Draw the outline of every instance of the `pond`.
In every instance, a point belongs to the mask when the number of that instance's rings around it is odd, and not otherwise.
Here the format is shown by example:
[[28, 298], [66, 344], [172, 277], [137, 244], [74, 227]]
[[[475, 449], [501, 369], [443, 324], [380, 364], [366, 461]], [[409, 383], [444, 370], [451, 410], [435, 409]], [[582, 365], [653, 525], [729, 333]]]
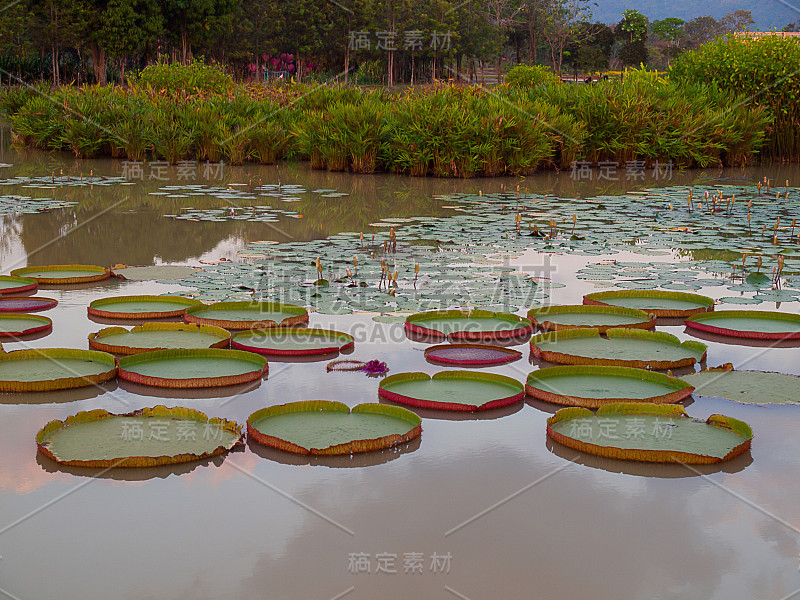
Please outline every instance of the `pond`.
[[[593, 457], [550, 442], [544, 429], [556, 406], [535, 400], [473, 415], [421, 410], [423, 435], [394, 449], [351, 456], [308, 458], [249, 443], [241, 450], [205, 461], [141, 469], [85, 469], [61, 466], [36, 452], [35, 434], [46, 422], [97, 407], [119, 414], [154, 405], [185, 406], [242, 423], [258, 408], [299, 400], [335, 400], [350, 405], [378, 401], [378, 379], [355, 372], [325, 370], [330, 357], [269, 358], [269, 374], [258, 382], [208, 390], [167, 390], [121, 381], [57, 393], [0, 394], [0, 592], [23, 600], [37, 598], [404, 598], [589, 597], [598, 599], [786, 599], [800, 593], [800, 439], [798, 406], [746, 404], [696, 395], [684, 403], [693, 418], [719, 413], [749, 422], [755, 433], [751, 451], [717, 466], [654, 465]], [[203, 269], [187, 278], [110, 280], [84, 285], [41, 288], [40, 295], [58, 300], [58, 306], [43, 313], [53, 319], [53, 332], [3, 344], [6, 350], [49, 347], [88, 348], [87, 335], [119, 322], [86, 314], [89, 302], [114, 295], [183, 294], [207, 301], [261, 297], [309, 306], [311, 326], [337, 329], [355, 337], [355, 347], [337, 358], [385, 361], [391, 373], [443, 371], [423, 356], [429, 344], [407, 338], [402, 320], [414, 311], [451, 306], [485, 306], [524, 315], [529, 307], [581, 302], [583, 294], [611, 289], [688, 290], [723, 300], [719, 308], [800, 311], [796, 218], [800, 213], [800, 167], [777, 165], [725, 171], [711, 170], [627, 178], [624, 165], [616, 174], [545, 173], [522, 179], [443, 180], [311, 171], [305, 163], [275, 166], [139, 165], [14, 151], [4, 128], [0, 146], [0, 274], [32, 264], [186, 265]], [[738, 342], [671, 323], [657, 329], [708, 345], [707, 367], [733, 362], [734, 368], [800, 374], [800, 348], [796, 343]], [[482, 370], [523, 381], [539, 365], [525, 341], [511, 344], [524, 358]], [[783, 266], [780, 289], [771, 289], [772, 268]], [[766, 177], [773, 183], [769, 192], [754, 187]]]

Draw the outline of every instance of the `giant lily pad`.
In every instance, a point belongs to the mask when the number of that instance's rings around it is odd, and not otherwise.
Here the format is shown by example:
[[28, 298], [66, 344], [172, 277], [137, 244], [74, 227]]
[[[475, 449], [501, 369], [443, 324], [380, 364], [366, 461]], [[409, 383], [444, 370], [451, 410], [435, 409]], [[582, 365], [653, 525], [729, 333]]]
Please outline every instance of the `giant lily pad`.
[[431, 311], [411, 315], [406, 319], [405, 326], [407, 331], [421, 335], [463, 340], [501, 339], [521, 336], [530, 333], [532, 329], [530, 320], [510, 313], [496, 312], [475, 309], [471, 311], [459, 310]]
[[690, 418], [682, 405], [658, 405], [643, 403], [619, 403], [602, 406], [595, 414], [585, 408], [574, 407], [561, 409], [547, 421], [547, 436], [557, 442], [574, 449], [609, 458], [650, 462], [678, 462], [686, 464], [710, 464], [728, 460], [745, 452], [750, 448], [753, 435], [750, 426], [739, 420], [721, 415], [713, 415], [706, 421]]
[[765, 404], [800, 404], [800, 377], [777, 373], [754, 371], [727, 371], [709, 370], [688, 375], [680, 378], [691, 385], [695, 386], [697, 395], [719, 397], [739, 402]]
[[269, 355], [295, 356], [328, 354], [353, 348], [354, 338], [348, 334], [329, 330], [292, 327], [275, 327], [271, 328], [241, 332], [234, 335], [231, 340], [231, 346], [237, 349]]
[[502, 364], [519, 359], [522, 355], [519, 351], [498, 346], [475, 344], [443, 344], [426, 348], [425, 353], [426, 359], [431, 362], [451, 365], [466, 366], [481, 366]]
[[527, 379], [526, 392], [529, 396], [552, 403], [590, 408], [597, 408], [607, 404], [625, 402], [672, 403], [679, 402], [692, 394], [694, 388], [680, 379], [644, 369], [618, 367], [580, 365], [546, 368], [532, 372]]
[[696, 315], [687, 319], [685, 324], [688, 328], [715, 334], [743, 338], [769, 340], [783, 340], [800, 339], [800, 315], [782, 312], [749, 310], [745, 311], [718, 311], [708, 314]]
[[524, 386], [513, 378], [491, 373], [468, 371], [441, 371], [432, 376], [418, 372], [401, 373], [387, 377], [380, 382], [379, 389], [380, 396], [394, 402], [422, 408], [468, 412], [481, 411], [513, 404], [524, 399]]
[[215, 349], [183, 349], [181, 350], [163, 350], [142, 353], [124, 357], [119, 360], [119, 377], [124, 380], [146, 385], [171, 388], [202, 388], [241, 384], [260, 379], [268, 367], [266, 359], [256, 354], [237, 350]]
[[5, 275], [0, 277], [0, 294], [14, 294], [34, 290], [38, 287], [38, 283], [35, 279]]
[[583, 301], [585, 305], [604, 305], [630, 308], [642, 310], [659, 317], [673, 318], [684, 317], [713, 310], [714, 302], [712, 298], [693, 293], [661, 291], [657, 290], [622, 290], [620, 291], [605, 291], [586, 294]]
[[290, 304], [253, 301], [241, 301], [237, 302], [221, 302], [206, 306], [199, 306], [188, 309], [184, 316], [186, 321], [222, 327], [229, 329], [255, 329], [302, 323], [308, 322], [308, 314], [305, 308]]
[[531, 350], [534, 357], [542, 360], [564, 364], [621, 366], [638, 368], [669, 369], [690, 366], [705, 359], [707, 348], [704, 344], [694, 341], [681, 342], [677, 337], [663, 332], [653, 332], [634, 329], [608, 329], [606, 338], [602, 337], [597, 329], [584, 328], [565, 331], [538, 334], [531, 339]]
[[105, 328], [88, 336], [90, 348], [112, 353], [129, 355], [158, 350], [179, 349], [227, 348], [230, 341], [230, 333], [226, 330], [218, 327], [188, 323], [146, 323], [134, 327], [130, 330], [120, 327]]
[[374, 403], [359, 404], [351, 410], [348, 406], [339, 402], [325, 401], [302, 401], [264, 408], [251, 414], [247, 422], [248, 436], [261, 444], [300, 454], [329, 455], [372, 451], [399, 445], [417, 437], [421, 434], [421, 418], [414, 413], [400, 407]]
[[547, 331], [557, 331], [588, 327], [599, 329], [601, 333], [605, 333], [608, 329], [620, 327], [628, 328], [651, 329], [655, 326], [655, 316], [644, 311], [630, 308], [611, 306], [564, 305], [530, 309], [527, 317], [532, 321], [533, 325]]
[[50, 331], [52, 328], [52, 321], [48, 317], [21, 313], [2, 313], [0, 316], [0, 337], [16, 337]]
[[161, 405], [124, 414], [113, 414], [101, 409], [79, 412], [63, 421], [57, 420], [51, 421], [37, 433], [36, 440], [39, 451], [61, 464], [84, 467], [147, 467], [200, 460], [227, 452], [243, 440], [242, 427], [234, 421], [212, 418], [197, 410], [180, 407], [170, 408]]
[[85, 283], [103, 280], [110, 277], [110, 271], [104, 267], [92, 265], [48, 265], [50, 266], [26, 267], [13, 270], [12, 275], [33, 279], [40, 284], [72, 284]]
[[149, 319], [182, 316], [188, 307], [203, 306], [202, 302], [194, 299], [177, 296], [137, 295], [135, 296], [123, 296], [104, 298], [92, 301], [87, 309], [89, 315], [106, 318], [117, 319]]
[[30, 296], [2, 296], [0, 299], [0, 312], [14, 312], [27, 313], [48, 310], [58, 305], [58, 301], [50, 298]]
[[0, 392], [51, 391], [99, 384], [114, 378], [118, 372], [113, 355], [103, 352], [87, 350], [59, 349], [39, 349], [21, 350], [0, 354]]

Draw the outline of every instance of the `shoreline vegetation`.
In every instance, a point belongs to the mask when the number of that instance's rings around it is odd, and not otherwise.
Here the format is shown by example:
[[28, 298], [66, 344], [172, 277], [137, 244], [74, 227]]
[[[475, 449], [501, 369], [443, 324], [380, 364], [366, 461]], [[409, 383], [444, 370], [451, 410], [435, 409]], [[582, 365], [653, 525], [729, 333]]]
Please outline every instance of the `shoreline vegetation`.
[[10, 122], [15, 145], [49, 151], [69, 151], [82, 158], [107, 156], [135, 161], [155, 158], [173, 163], [188, 160], [270, 164], [282, 160], [309, 160], [312, 168], [357, 173], [389, 172], [417, 176], [456, 177], [527, 175], [538, 169], [568, 169], [575, 161], [656, 164], [672, 163], [676, 168], [743, 165], [762, 159], [797, 160], [800, 153], [800, 84], [790, 74], [800, 68], [800, 42], [775, 38], [754, 40], [720, 39], [681, 56], [666, 75], [641, 69], [627, 71], [623, 80], [600, 81], [594, 84], [566, 84], [544, 67], [517, 66], [508, 73], [505, 84], [492, 87], [446, 85], [411, 88], [402, 92], [335, 85], [237, 83], [221, 67], [201, 63], [152, 65], [129, 79], [129, 86], [72, 86], [5, 89], [0, 95], [0, 114]]

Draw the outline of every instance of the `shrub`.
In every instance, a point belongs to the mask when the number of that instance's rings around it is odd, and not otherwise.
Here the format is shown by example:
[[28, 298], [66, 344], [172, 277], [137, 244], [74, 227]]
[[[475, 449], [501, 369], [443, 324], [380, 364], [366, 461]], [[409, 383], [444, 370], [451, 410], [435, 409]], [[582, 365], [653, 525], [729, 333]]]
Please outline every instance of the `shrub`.
[[800, 157], [800, 79], [796, 74], [800, 66], [800, 43], [795, 39], [776, 36], [766, 36], [758, 38], [730, 37], [717, 39], [702, 46], [698, 50], [685, 53], [672, 63], [669, 74], [671, 80], [682, 86], [694, 84], [712, 84], [728, 92], [742, 95], [741, 102], [768, 110], [772, 120], [767, 132], [766, 150], [772, 157], [796, 160]]
[[548, 85], [561, 83], [560, 78], [551, 71], [548, 67], [540, 65], [528, 66], [530, 65], [518, 65], [509, 70], [505, 77], [505, 83], [512, 88], [528, 88], [544, 84]]

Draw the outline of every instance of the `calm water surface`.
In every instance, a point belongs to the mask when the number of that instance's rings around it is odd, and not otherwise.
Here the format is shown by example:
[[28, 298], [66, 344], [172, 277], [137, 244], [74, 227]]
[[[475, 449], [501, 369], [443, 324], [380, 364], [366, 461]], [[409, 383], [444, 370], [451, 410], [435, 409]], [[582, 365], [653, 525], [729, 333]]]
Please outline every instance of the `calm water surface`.
[[[119, 598], [197, 599], [238, 598], [438, 598], [748, 599], [785, 600], [800, 595], [800, 407], [750, 405], [698, 397], [687, 408], [695, 418], [721, 413], [748, 421], [756, 432], [751, 452], [719, 467], [697, 469], [628, 463], [585, 456], [546, 441], [545, 422], [556, 407], [533, 402], [475, 417], [423, 412], [423, 437], [397, 450], [335, 459], [310, 459], [254, 446], [212, 461], [154, 469], [104, 471], [65, 468], [37, 454], [33, 436], [47, 421], [97, 407], [121, 413], [156, 404], [181, 405], [242, 422], [259, 407], [306, 399], [335, 399], [351, 405], [377, 400], [377, 381], [356, 373], [325, 373], [327, 359], [315, 362], [270, 361], [270, 375], [258, 385], [199, 392], [167, 391], [121, 383], [55, 394], [0, 395], [0, 593], [19, 600]], [[235, 256], [250, 241], [314, 240], [343, 231], [369, 230], [368, 223], [390, 216], [432, 216], [453, 214], [439, 196], [454, 192], [487, 193], [510, 189], [577, 197], [657, 185], [720, 181], [800, 180], [799, 168], [775, 166], [739, 171], [676, 173], [672, 181], [619, 182], [575, 182], [566, 174], [547, 173], [524, 179], [454, 181], [325, 173], [294, 165], [225, 168], [222, 180], [205, 181], [200, 170], [194, 183], [220, 185], [282, 182], [349, 193], [341, 198], [308, 197], [285, 207], [304, 216], [275, 223], [179, 221], [162, 217], [184, 207], [215, 208], [229, 205], [223, 199], [167, 198], [148, 193], [166, 185], [187, 183], [171, 168], [168, 181], [143, 179], [132, 185], [8, 189], [1, 192], [78, 202], [76, 206], [46, 213], [1, 216], [0, 273], [28, 264], [191, 264]], [[48, 337], [5, 344], [7, 350], [29, 347], [87, 347], [86, 335], [105, 326], [87, 318], [86, 304], [102, 296], [187, 290], [176, 285], [152, 282], [114, 281], [83, 287], [42, 289], [39, 294], [59, 299], [59, 307], [46, 313], [56, 324]], [[311, 315], [311, 325], [358, 332], [353, 358], [386, 360], [392, 372], [441, 370], [423, 360], [424, 344], [405, 339], [401, 325], [377, 324], [369, 313], [340, 316]], [[121, 175], [119, 161], [77, 161], [66, 155], [19, 154], [8, 147], [8, 131], [4, 129], [0, 176]], [[800, 348], [765, 348], [709, 341], [709, 364], [800, 374]], [[554, 280], [569, 284], [551, 293], [553, 303], [579, 302], [592, 283], [573, 278], [576, 270], [603, 257], [557, 256]], [[532, 369], [526, 344], [522, 361], [489, 370], [523, 380]], [[690, 340], [679, 326], [658, 328]], [[357, 559], [372, 573], [354, 573]], [[780, 309], [798, 312], [796, 302]]]

